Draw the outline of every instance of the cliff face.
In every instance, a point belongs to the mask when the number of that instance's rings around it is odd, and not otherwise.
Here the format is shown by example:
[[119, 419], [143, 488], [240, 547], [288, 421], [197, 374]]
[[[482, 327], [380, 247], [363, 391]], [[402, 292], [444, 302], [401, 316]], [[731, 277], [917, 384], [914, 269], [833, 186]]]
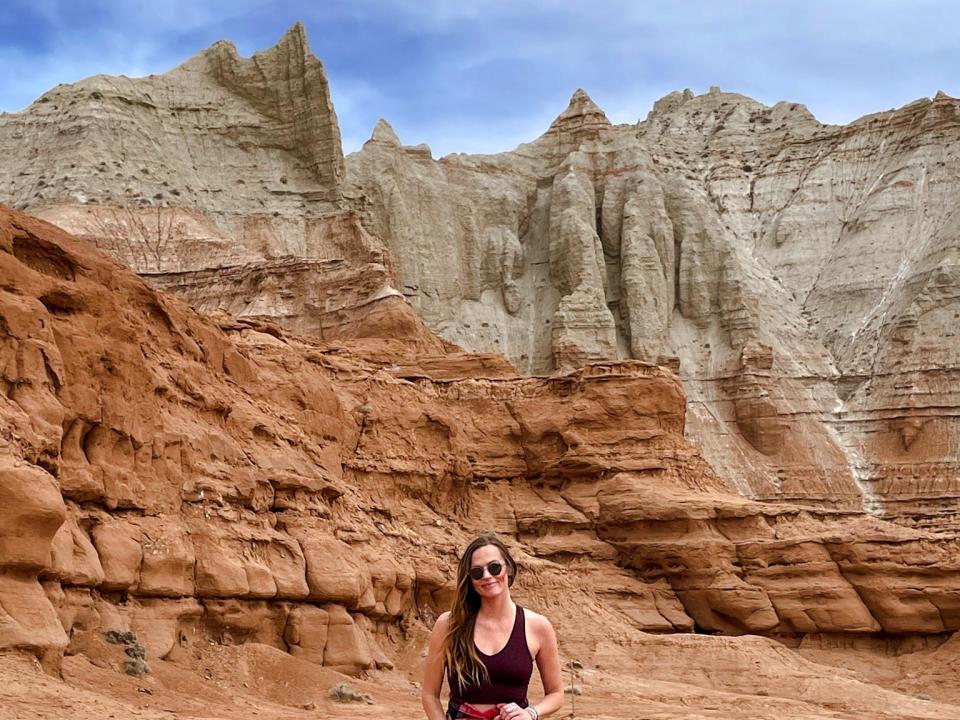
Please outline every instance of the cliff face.
[[494, 157], [451, 155], [435, 162], [423, 149], [403, 147], [391, 133], [381, 132], [347, 160], [348, 175], [365, 197], [364, 221], [394, 252], [404, 292], [431, 328], [468, 349], [500, 349], [522, 370], [541, 373], [617, 356], [654, 360], [678, 356], [689, 405], [688, 433], [714, 467], [749, 497], [852, 508], [923, 525], [954, 523], [957, 511], [955, 381], [959, 361], [953, 327], [957, 308], [956, 217], [952, 201], [958, 177], [958, 101], [942, 96], [840, 127], [822, 126], [800, 105], [763, 106], [747, 98], [714, 90], [703, 96], [675, 93], [658, 102], [644, 123], [614, 127], [581, 90], [541, 139]]
[[180, 271], [301, 252], [310, 245], [317, 219], [336, 210], [343, 167], [339, 130], [322, 64], [308, 52], [303, 26], [295, 25], [273, 50], [240, 59], [232, 43], [220, 42], [167, 74], [136, 79], [95, 76], [74, 85], [59, 85], [23, 112], [0, 117], [0, 144], [8, 161], [0, 172], [4, 201], [68, 223], [139, 272]]
[[[498, 356], [468, 355], [440, 345], [432, 356], [417, 339], [322, 342], [249, 321], [207, 319], [61, 231], [25, 215], [0, 209], [0, 304], [3, 466], [0, 471], [0, 648], [28, 649], [82, 685], [86, 657], [109, 665], [102, 632], [133, 630], [164, 678], [178, 668], [211, 667], [211, 648], [249, 647], [239, 668], [298, 661], [297, 667], [356, 673], [396, 667], [415, 673], [425, 629], [449, 601], [457, 548], [483, 527], [513, 538], [522, 567], [519, 600], [548, 611], [563, 639], [563, 653], [608, 674], [675, 680], [677, 659], [696, 655], [716, 672], [687, 679], [708, 692], [777, 687], [781, 700], [753, 699], [759, 717], [771, 717], [802, 700], [811, 718], [839, 705], [862, 717], [950, 717], [951, 709], [836, 678], [774, 643], [684, 634], [665, 640], [645, 633], [771, 634], [793, 643], [817, 644], [823, 638], [912, 637], [931, 650], [960, 626], [960, 572], [956, 538], [892, 525], [857, 513], [758, 503], [739, 496], [684, 438], [685, 399], [681, 383], [670, 371], [640, 362], [602, 363], [551, 378], [523, 378]], [[771, 668], [768, 680], [736, 680], [729, 669], [750, 658]]]

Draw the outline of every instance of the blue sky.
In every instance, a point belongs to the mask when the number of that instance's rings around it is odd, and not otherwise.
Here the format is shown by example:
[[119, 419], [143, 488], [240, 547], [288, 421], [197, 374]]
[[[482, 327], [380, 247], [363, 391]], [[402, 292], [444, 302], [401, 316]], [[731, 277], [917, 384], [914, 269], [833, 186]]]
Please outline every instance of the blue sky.
[[358, 149], [380, 116], [390, 120], [405, 144], [428, 143], [436, 156], [451, 152], [498, 152], [535, 138], [564, 107], [575, 88], [584, 87], [615, 123], [643, 119], [656, 99], [686, 86], [701, 93], [714, 84], [770, 104], [782, 100], [805, 103], [821, 121], [841, 123], [942, 91], [960, 96], [960, 3], [919, 0], [698, 1], [558, 0], [232, 0], [223, 3], [204, 0], [0, 0], [0, 111], [19, 111], [50, 87], [98, 73], [136, 76], [166, 71], [219, 39], [231, 39], [245, 56], [273, 45], [295, 20], [304, 21], [313, 53], [325, 62], [347, 152]]

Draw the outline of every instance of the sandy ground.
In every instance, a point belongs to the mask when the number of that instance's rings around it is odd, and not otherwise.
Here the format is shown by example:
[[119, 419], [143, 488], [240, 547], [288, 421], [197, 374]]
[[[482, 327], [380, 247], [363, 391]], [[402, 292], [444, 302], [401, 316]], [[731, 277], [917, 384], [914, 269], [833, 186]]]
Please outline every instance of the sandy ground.
[[[601, 666], [583, 668], [576, 683], [581, 690], [556, 717], [588, 720], [718, 719], [789, 720], [838, 719], [955, 720], [960, 717], [960, 700], [956, 640], [937, 648], [896, 656], [873, 649], [846, 650], [834, 648], [769, 653], [769, 644], [742, 639], [704, 640], [700, 663], [689, 661], [687, 651], [668, 638], [653, 638], [649, 647], [613, 648], [601, 654]], [[0, 654], [0, 719], [51, 719], [89, 720], [139, 718], [298, 720], [325, 718], [422, 718], [416, 679], [399, 670], [373, 673], [364, 678], [350, 678], [264, 645], [199, 645], [174, 661], [152, 661], [150, 673], [138, 679], [121, 673], [122, 656], [118, 647], [88, 642], [84, 652], [64, 658], [60, 677], [46, 674], [34, 658], [19, 653]], [[337, 703], [329, 698], [329, 689], [342, 681], [373, 698], [373, 703]], [[631, 670], [630, 657], [642, 652], [650, 667]], [[732, 648], [746, 659], [743, 668], [731, 666], [729, 653]]]

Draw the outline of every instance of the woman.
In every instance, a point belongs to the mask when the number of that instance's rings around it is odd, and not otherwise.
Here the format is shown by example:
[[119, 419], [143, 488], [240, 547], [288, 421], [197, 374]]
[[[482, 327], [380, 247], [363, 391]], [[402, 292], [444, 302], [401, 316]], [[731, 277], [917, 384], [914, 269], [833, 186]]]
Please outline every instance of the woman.
[[[551, 623], [543, 616], [520, 607], [511, 600], [510, 589], [517, 574], [517, 565], [502, 541], [495, 534], [483, 534], [469, 544], [458, 564], [457, 590], [452, 609], [439, 617], [431, 634], [421, 694], [427, 720], [455, 720], [469, 718], [492, 720], [537, 720], [559, 709], [563, 702], [562, 678], [556, 636]], [[544, 698], [534, 705], [528, 702], [527, 690], [535, 660], [546, 692]], [[446, 715], [439, 699], [445, 670], [450, 688], [450, 702]]]

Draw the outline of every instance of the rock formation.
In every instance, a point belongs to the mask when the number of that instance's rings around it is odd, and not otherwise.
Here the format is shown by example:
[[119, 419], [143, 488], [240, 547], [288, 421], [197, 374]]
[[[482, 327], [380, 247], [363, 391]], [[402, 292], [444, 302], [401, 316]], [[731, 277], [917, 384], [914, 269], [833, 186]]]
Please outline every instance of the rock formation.
[[715, 88], [703, 96], [676, 92], [657, 102], [646, 121], [615, 127], [582, 90], [540, 138], [502, 155], [433, 157], [426, 146], [406, 147], [383, 119], [364, 148], [344, 161], [323, 67], [308, 51], [303, 27], [295, 25], [276, 48], [243, 60], [228, 43], [219, 43], [165, 75], [136, 80], [98, 77], [53, 89], [23, 113], [0, 116], [0, 144], [9, 160], [0, 171], [0, 198], [83, 236], [200, 309], [269, 319], [299, 333], [392, 336], [385, 328], [396, 322], [420, 339], [427, 336], [401, 295], [432, 330], [469, 350], [503, 352], [521, 372], [541, 374], [620, 357], [679, 364], [689, 403], [688, 432], [714, 468], [751, 498], [862, 510], [931, 528], [954, 522], [958, 505], [954, 377], [960, 364], [951, 328], [956, 310], [954, 189], [958, 102], [943, 95], [840, 127], [820, 125], [801, 105], [781, 103], [771, 108]]
[[703, 96], [675, 92], [657, 103], [646, 120], [634, 126], [613, 126], [582, 90], [542, 137], [509, 153], [492, 156], [451, 155], [436, 162], [422, 152], [376, 136], [347, 161], [348, 176], [365, 198], [363, 221], [395, 254], [403, 291], [434, 330], [469, 349], [498, 349], [527, 372], [545, 372], [618, 356], [656, 361], [677, 356], [689, 403], [688, 432], [713, 466], [749, 497], [863, 509], [908, 523], [936, 526], [954, 523], [957, 509], [954, 377], [960, 364], [952, 326], [957, 307], [955, 217], [949, 197], [956, 192], [959, 102], [942, 95], [841, 127], [820, 125], [801, 105], [781, 103], [772, 108], [715, 89]]
[[[808, 644], [821, 637], [920, 636], [935, 648], [960, 627], [960, 571], [956, 536], [910, 530], [848, 511], [765, 504], [742, 498], [684, 438], [685, 396], [679, 380], [668, 370], [637, 362], [603, 363], [549, 378], [524, 378], [493, 357], [465, 355], [440, 344], [432, 357], [416, 339], [324, 342], [248, 321], [207, 319], [51, 225], [4, 209], [0, 215], [0, 326], [4, 335], [0, 541], [0, 647], [28, 649], [55, 668], [65, 651], [96, 658], [103, 631], [134, 631], [149, 661], [189, 667], [208, 648], [258, 643], [311, 664], [346, 672], [392, 668], [448, 601], [456, 550], [472, 533], [489, 526], [511, 537], [538, 594], [526, 602], [549, 605], [568, 655], [602, 664], [607, 641], [652, 651], [661, 642], [643, 632], [759, 633]], [[786, 697], [802, 698], [805, 676], [832, 699], [841, 693], [796, 658], [785, 662], [779, 680], [799, 683]], [[690, 636], [672, 641], [677, 654], [710, 646], [729, 663], [739, 651], [724, 639]], [[749, 651], [771, 662], [780, 650], [772, 642]], [[590, 632], [583, 624], [583, 612], [612, 634]], [[892, 694], [881, 701], [905, 708], [912, 702]], [[924, 717], [949, 717], [934, 704]]]
[[[954, 208], [960, 103], [943, 95], [840, 127], [821, 125], [800, 105], [764, 106], [740, 95], [672, 93], [636, 125], [614, 126], [582, 90], [541, 137], [506, 154], [433, 158], [427, 146], [406, 147], [384, 119], [360, 152], [344, 159], [324, 72], [297, 24], [275, 49], [244, 59], [222, 42], [165, 75], [135, 80], [100, 77], [53, 89], [23, 113], [0, 116], [0, 198], [81, 236], [79, 240], [25, 214], [0, 211], [0, 649], [24, 649], [83, 689], [121, 661], [103, 631], [134, 631], [150, 663], [168, 673], [230, 665], [220, 703], [235, 703], [241, 679], [272, 672], [287, 685], [379, 670], [399, 707], [410, 699], [388, 668], [415, 671], [427, 628], [448, 600], [455, 552], [473, 532], [491, 527], [511, 538], [538, 594], [520, 600], [548, 610], [562, 636], [564, 659], [579, 658], [601, 697], [629, 697], [663, 718], [699, 692], [698, 708], [767, 717], [956, 717], [956, 708], [879, 690], [874, 684], [960, 703], [960, 686], [947, 677], [933, 687], [911, 669], [954, 664], [960, 617], [957, 504], [958, 230]], [[257, 702], [291, 703], [285, 692], [267, 687]], [[151, 286], [95, 251], [90, 242], [138, 272]], [[846, 675], [823, 667], [852, 659], [859, 664]], [[624, 717], [598, 703], [597, 717]]]
[[322, 217], [337, 211], [344, 170], [339, 130], [322, 64], [308, 52], [303, 28], [298, 24], [271, 50], [244, 60], [229, 42], [220, 42], [167, 74], [138, 79], [98, 76], [52, 89], [22, 113], [4, 115], [0, 121], [0, 143], [8, 160], [0, 176], [3, 198], [11, 204], [30, 207], [80, 229], [128, 265], [141, 272], [182, 271], [292, 254], [304, 254], [323, 232]]
[[437, 342], [404, 303], [382, 243], [365, 232], [342, 199], [343, 160], [339, 131], [323, 67], [309, 52], [303, 27], [296, 23], [275, 48], [244, 60], [229, 42], [220, 42], [165, 75], [138, 79], [99, 76], [49, 91], [24, 113], [0, 116], [0, 144], [9, 160], [0, 171], [0, 198], [88, 238], [161, 288], [176, 291], [200, 309], [270, 319], [298, 332], [393, 338], [405, 331], [435, 346]]

